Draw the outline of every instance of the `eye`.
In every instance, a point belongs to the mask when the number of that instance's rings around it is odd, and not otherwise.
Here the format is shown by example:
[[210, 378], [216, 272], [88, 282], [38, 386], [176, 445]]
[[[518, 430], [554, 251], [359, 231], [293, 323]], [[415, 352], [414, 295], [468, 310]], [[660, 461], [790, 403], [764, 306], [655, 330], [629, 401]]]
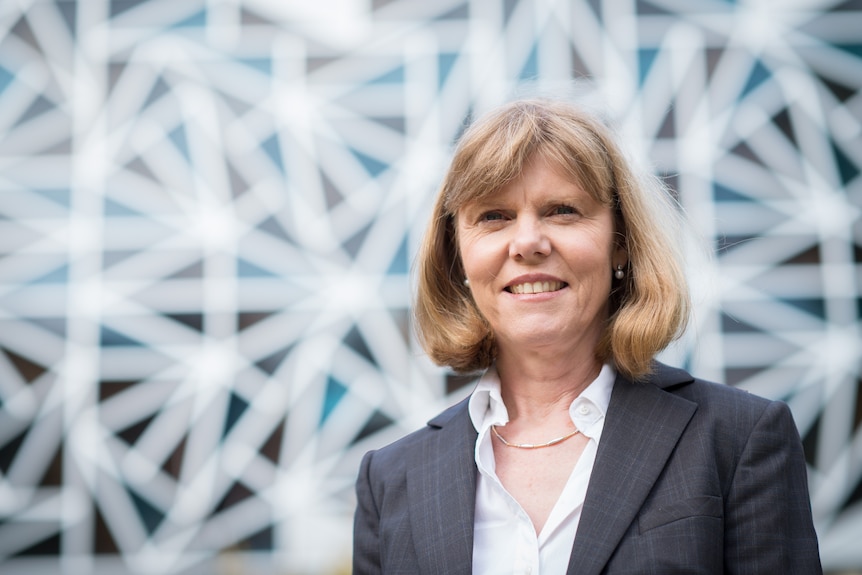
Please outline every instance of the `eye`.
[[552, 208], [552, 215], [573, 215], [579, 213], [573, 206], [567, 205], [560, 205]]
[[499, 221], [505, 218], [502, 213], [498, 211], [489, 211], [484, 213], [479, 217], [480, 221]]

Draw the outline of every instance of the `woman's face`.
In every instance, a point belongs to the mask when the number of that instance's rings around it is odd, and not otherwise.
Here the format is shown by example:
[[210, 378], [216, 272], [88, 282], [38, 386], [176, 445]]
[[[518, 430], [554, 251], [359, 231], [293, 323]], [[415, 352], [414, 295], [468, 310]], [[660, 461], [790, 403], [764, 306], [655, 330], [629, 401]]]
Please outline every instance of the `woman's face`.
[[493, 330], [501, 353], [562, 344], [568, 348], [594, 352], [608, 315], [608, 300], [615, 266], [627, 262], [626, 252], [614, 244], [614, 214], [578, 185], [564, 177], [538, 155], [528, 162], [520, 177], [487, 198], [466, 203], [456, 214], [456, 230], [462, 262], [475, 302]]

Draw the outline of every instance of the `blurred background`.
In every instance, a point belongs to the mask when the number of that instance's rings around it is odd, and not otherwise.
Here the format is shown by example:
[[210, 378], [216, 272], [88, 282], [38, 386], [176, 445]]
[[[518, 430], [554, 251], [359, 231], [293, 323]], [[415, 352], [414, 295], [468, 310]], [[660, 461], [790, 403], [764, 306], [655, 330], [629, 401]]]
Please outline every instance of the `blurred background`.
[[470, 118], [517, 95], [540, 94], [580, 99], [614, 117], [632, 153], [668, 181], [715, 256], [692, 263], [696, 313], [692, 329], [663, 358], [705, 377], [789, 402], [803, 437], [824, 567], [832, 573], [862, 570], [862, 400], [860, 379], [862, 282], [862, 2], [853, 0], [1, 0], [0, 5], [0, 572], [13, 574], [102, 573], [336, 574], [349, 572], [354, 480], [361, 454], [422, 425], [427, 417], [468, 393], [470, 380], [433, 367], [416, 344], [410, 326], [411, 262], [454, 142]]

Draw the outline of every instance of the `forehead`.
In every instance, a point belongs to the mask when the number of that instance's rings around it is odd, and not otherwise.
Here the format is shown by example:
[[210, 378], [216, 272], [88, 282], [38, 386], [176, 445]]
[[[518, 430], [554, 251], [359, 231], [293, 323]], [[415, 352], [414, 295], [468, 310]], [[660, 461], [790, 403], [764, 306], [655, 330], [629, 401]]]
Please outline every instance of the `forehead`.
[[518, 176], [495, 188], [488, 188], [466, 198], [460, 209], [471, 209], [527, 196], [532, 199], [543, 201], [573, 199], [591, 200], [602, 203], [599, 195], [584, 187], [572, 170], [562, 166], [540, 155], [536, 155], [528, 160], [523, 166]]

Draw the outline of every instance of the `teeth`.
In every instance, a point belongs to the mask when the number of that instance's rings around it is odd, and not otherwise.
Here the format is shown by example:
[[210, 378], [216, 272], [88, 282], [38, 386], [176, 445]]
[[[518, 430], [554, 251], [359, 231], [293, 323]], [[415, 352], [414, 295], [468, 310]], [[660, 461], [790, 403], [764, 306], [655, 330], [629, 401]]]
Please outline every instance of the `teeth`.
[[515, 294], [532, 294], [556, 291], [562, 288], [563, 283], [558, 281], [546, 281], [544, 282], [537, 282], [520, 284], [511, 286], [510, 291]]

